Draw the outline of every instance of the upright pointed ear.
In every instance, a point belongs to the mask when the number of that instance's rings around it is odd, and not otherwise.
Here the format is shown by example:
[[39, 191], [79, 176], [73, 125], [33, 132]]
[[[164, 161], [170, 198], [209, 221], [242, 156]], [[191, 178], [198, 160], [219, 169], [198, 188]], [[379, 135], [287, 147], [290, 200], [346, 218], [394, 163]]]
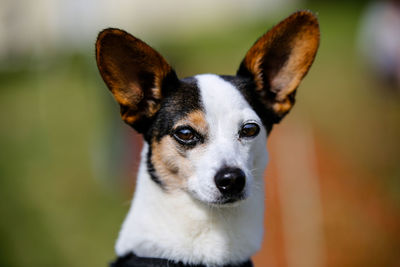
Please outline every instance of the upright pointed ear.
[[98, 36], [96, 44], [96, 57], [97, 63], [101, 76], [119, 104], [120, 104], [121, 115], [123, 120], [134, 128], [139, 132], [143, 132], [146, 128], [150, 120], [160, 108], [160, 103], [163, 96], [163, 87], [167, 83], [173, 83], [179, 81], [175, 73], [163, 57], [156, 51], [145, 43], [124, 31], [117, 29], [104, 29]]
[[310, 68], [316, 54], [319, 44], [320, 31], [317, 19], [311, 12], [305, 11], [301, 11], [293, 14], [278, 24], [257, 40], [247, 53], [239, 68], [237, 75], [240, 76], [250, 77], [254, 82], [256, 87], [256, 95], [267, 113], [264, 114], [272, 114], [273, 118], [267, 119], [271, 123], [277, 123], [289, 112], [295, 101], [295, 92], [300, 82]]

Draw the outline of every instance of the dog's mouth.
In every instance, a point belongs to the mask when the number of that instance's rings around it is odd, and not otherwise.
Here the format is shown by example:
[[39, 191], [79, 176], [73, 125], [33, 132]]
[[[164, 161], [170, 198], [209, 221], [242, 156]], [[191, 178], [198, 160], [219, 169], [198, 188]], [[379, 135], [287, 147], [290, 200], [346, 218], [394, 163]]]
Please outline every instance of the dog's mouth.
[[217, 200], [210, 202], [211, 205], [220, 207], [224, 206], [225, 207], [235, 206], [239, 204], [239, 203], [243, 201], [247, 198], [245, 194], [244, 193], [240, 193], [242, 194], [231, 196], [223, 196], [218, 198]]
[[232, 207], [240, 205], [240, 203], [244, 202], [248, 197], [248, 194], [244, 191], [238, 194], [226, 195], [221, 195], [213, 197], [206, 198], [202, 197], [195, 191], [189, 190], [188, 193], [192, 198], [200, 203], [213, 207]]

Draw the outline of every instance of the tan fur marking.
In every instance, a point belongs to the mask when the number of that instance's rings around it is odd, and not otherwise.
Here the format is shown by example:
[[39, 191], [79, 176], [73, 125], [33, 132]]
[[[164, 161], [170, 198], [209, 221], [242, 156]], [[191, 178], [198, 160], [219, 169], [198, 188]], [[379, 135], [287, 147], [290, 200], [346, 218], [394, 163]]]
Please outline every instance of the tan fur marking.
[[184, 118], [176, 123], [176, 126], [184, 125], [188, 125], [199, 132], [200, 133], [204, 135], [207, 135], [208, 131], [208, 125], [206, 120], [205, 115], [202, 111], [197, 110], [190, 113]]
[[[266, 78], [269, 83], [271, 91], [277, 93], [276, 98], [271, 100], [272, 108], [279, 116], [283, 116], [289, 111], [293, 104], [287, 97], [294, 92], [302, 79], [306, 74], [312, 63], [319, 45], [319, 27], [317, 18], [311, 12], [305, 11], [301, 11], [295, 13], [284, 20], [274, 27], [260, 38], [250, 49], [247, 53], [243, 62], [246, 67], [252, 74], [256, 84], [258, 92], [264, 90], [264, 82]], [[279, 69], [267, 69], [268, 73], [263, 70], [263, 61], [270, 61], [269, 55], [270, 51], [275, 51], [283, 54], [287, 52], [289, 56], [287, 62]]]
[[167, 135], [159, 142], [152, 142], [152, 162], [156, 170], [157, 176], [166, 187], [167, 190], [182, 189], [186, 188], [187, 180], [193, 170], [191, 163], [188, 159], [183, 156], [176, 143], [171, 136]]
[[[166, 135], [159, 142], [155, 141], [152, 142], [152, 162], [155, 168], [157, 176], [162, 182], [168, 190], [182, 189], [186, 188], [188, 178], [193, 175], [194, 168], [191, 163], [196, 161], [196, 157], [204, 151], [204, 144], [200, 144], [193, 148], [187, 150], [176, 143], [172, 136]], [[198, 110], [197, 110], [190, 113], [184, 118], [177, 122], [174, 128], [183, 125], [188, 125], [203, 135], [207, 135], [208, 131], [208, 125], [206, 121], [204, 113]]]

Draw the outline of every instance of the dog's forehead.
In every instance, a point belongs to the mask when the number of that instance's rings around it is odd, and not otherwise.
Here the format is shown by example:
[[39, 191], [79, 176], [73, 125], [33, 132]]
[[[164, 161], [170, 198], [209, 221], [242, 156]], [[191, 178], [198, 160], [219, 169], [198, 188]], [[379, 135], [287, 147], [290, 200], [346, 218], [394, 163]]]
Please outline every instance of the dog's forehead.
[[[178, 87], [173, 88], [163, 102], [161, 109], [152, 125], [151, 135], [146, 140], [151, 140], [153, 136], [159, 141], [162, 137], [171, 133], [171, 130], [179, 124], [188, 124], [193, 127], [193, 124], [197, 124], [195, 121], [203, 120], [202, 125], [209, 125], [206, 127], [211, 131], [216, 130], [216, 126], [226, 128], [225, 135], [229, 130], [236, 132], [241, 123], [247, 120], [253, 120], [259, 122], [261, 126], [261, 121], [243, 93], [243, 89], [246, 82], [232, 76], [221, 76], [213, 74], [201, 74], [192, 77], [184, 78], [181, 82]], [[202, 134], [211, 134], [209, 132]]]
[[238, 88], [230, 81], [223, 76], [219, 76], [214, 74], [204, 74], [195, 76], [199, 92], [203, 107], [209, 122], [222, 124], [230, 124], [235, 125], [236, 123], [243, 122], [247, 120], [254, 120], [259, 121], [258, 117]]

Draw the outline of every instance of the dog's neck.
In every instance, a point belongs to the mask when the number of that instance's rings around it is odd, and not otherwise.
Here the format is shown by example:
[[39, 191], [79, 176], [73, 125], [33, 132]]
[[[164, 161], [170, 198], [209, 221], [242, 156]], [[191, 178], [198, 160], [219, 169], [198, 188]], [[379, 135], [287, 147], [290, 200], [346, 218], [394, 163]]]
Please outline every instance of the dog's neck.
[[[204, 264], [208, 266], [222, 265], [230, 263], [239, 263], [247, 260], [260, 248], [263, 235], [264, 187], [262, 177], [255, 177], [258, 183], [254, 191], [249, 198], [236, 206], [226, 207], [211, 207], [194, 199], [183, 191], [168, 192], [163, 189], [149, 177], [144, 159], [142, 160], [139, 170], [135, 196], [128, 214], [124, 222], [117, 241], [116, 250], [118, 256], [123, 256], [131, 252], [142, 257], [162, 258], [194, 264]], [[142, 159], [146, 158], [147, 145], [145, 145], [142, 152]]]

